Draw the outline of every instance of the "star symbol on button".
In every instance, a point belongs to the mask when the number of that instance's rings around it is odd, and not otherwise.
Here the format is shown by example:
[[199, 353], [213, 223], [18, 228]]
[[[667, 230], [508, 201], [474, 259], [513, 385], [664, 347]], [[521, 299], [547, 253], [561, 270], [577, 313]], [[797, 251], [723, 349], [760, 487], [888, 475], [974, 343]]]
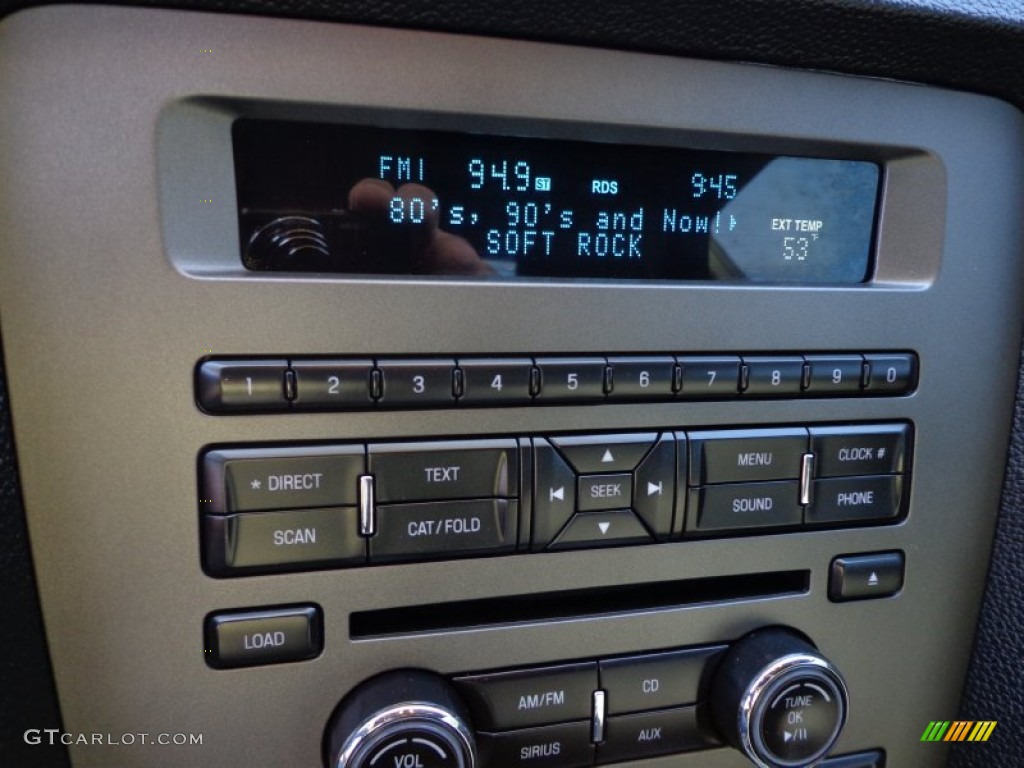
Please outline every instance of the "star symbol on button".
[[261, 481], [257, 479], [254, 479], [251, 483], [251, 488], [254, 490], [260, 490], [261, 488]]

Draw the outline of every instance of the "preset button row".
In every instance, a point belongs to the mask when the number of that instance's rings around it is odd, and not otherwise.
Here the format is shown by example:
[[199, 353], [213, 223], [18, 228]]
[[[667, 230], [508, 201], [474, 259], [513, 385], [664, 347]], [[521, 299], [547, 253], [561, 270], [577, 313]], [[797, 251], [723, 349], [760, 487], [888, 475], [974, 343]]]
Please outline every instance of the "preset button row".
[[494, 358], [352, 359], [206, 359], [197, 366], [196, 397], [201, 408], [210, 413], [269, 412], [295, 410], [355, 410], [373, 408], [441, 408], [459, 405], [477, 407], [543, 404], [617, 402], [818, 396], [897, 395], [909, 393], [917, 386], [917, 358], [914, 353], [882, 353], [805, 355], [601, 356]]

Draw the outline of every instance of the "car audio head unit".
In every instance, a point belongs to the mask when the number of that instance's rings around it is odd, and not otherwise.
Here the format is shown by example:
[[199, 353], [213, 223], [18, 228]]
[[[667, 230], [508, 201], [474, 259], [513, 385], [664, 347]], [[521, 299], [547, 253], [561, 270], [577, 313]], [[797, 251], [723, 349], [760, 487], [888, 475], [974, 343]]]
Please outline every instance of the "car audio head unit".
[[[241, 768], [257, 763], [311, 768], [559, 768], [611, 764], [695, 767], [935, 768], [946, 747], [919, 739], [930, 718], [955, 718], [986, 572], [1016, 382], [1024, 294], [1019, 215], [1024, 199], [1021, 114], [991, 99], [891, 82], [580, 48], [291, 21], [93, 7], [27, 10], [5, 19], [0, 114], [0, 180], [19, 194], [0, 198], [8, 251], [0, 262], [4, 342], [25, 503], [63, 720], [69, 731], [206, 732], [204, 743], [175, 747], [71, 745], [75, 768], [174, 762]], [[187, 700], [151, 693], [187, 689]]]

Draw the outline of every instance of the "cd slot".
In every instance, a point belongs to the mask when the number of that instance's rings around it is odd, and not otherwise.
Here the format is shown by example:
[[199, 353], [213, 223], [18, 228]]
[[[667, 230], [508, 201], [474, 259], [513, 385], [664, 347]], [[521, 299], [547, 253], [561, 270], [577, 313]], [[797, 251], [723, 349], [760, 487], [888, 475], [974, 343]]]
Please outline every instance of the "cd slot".
[[349, 632], [351, 639], [367, 639], [400, 635], [409, 635], [565, 620], [620, 614], [624, 615], [698, 605], [808, 594], [810, 581], [810, 570], [785, 571], [680, 580], [448, 602], [357, 612], [350, 614]]

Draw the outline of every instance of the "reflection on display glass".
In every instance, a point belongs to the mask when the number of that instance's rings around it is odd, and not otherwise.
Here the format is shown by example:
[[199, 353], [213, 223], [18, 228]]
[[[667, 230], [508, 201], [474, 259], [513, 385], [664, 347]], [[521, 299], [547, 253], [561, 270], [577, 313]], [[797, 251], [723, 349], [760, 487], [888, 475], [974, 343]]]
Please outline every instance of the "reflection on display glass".
[[233, 125], [242, 261], [249, 270], [330, 272], [360, 275], [453, 275], [670, 280], [724, 280], [801, 283], [859, 283], [868, 278], [880, 169], [870, 162], [415, 130], [241, 119]]

